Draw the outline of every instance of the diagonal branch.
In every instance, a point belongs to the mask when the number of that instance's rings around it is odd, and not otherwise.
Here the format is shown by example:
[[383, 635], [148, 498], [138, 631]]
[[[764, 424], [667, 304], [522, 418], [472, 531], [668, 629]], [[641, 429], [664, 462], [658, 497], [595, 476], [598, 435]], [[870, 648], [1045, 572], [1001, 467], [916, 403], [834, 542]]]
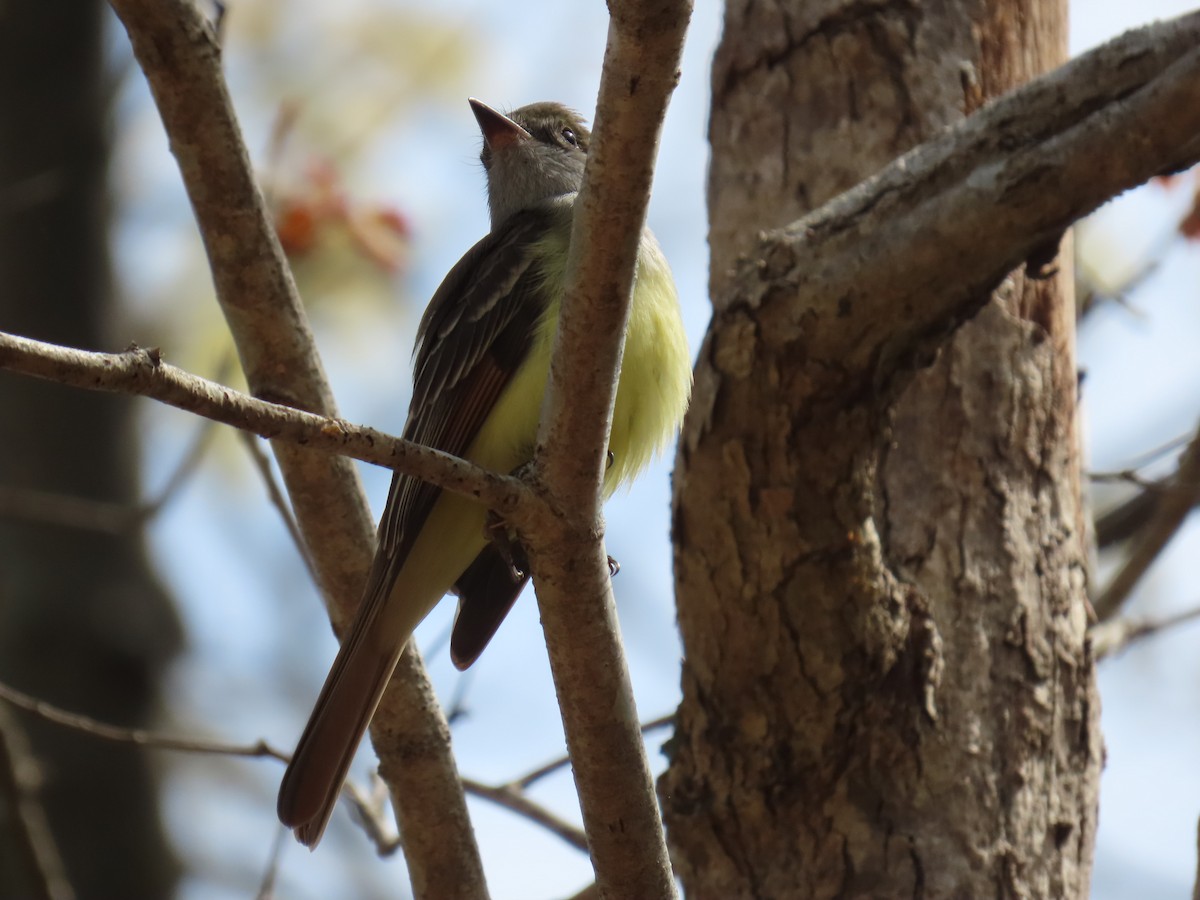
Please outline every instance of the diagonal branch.
[[67, 711], [18, 690], [0, 681], [0, 700], [50, 723], [78, 731], [106, 741], [179, 752], [257, 758], [272, 758], [286, 763], [290, 759], [289, 755], [272, 747], [263, 740], [250, 744], [234, 744], [198, 738], [171, 736], [143, 729], [117, 726], [80, 714]]
[[75, 900], [76, 894], [67, 875], [65, 866], [39, 797], [40, 777], [36, 760], [24, 734], [6, 710], [0, 709], [0, 800], [5, 808], [6, 830], [11, 850], [7, 857], [10, 864], [25, 865], [27, 882], [25, 886], [35, 900]]
[[[256, 182], [225, 85], [216, 36], [192, 0], [109, 0], [125, 28], [158, 107], [208, 253], [218, 300], [229, 324], [250, 389], [258, 397], [285, 401], [288, 405], [330, 416], [337, 413], [300, 300]], [[484, 897], [487, 893], [481, 862], [449, 744], [451, 737], [417, 652], [406, 652], [374, 718], [373, 739], [390, 782], [400, 832], [405, 836], [405, 854], [417, 897]], [[278, 442], [273, 446], [335, 627], [347, 623], [356, 606], [374, 546], [374, 528], [361, 484], [350, 461]]]
[[663, 115], [675, 84], [691, 7], [689, 0], [609, 0], [610, 23], [593, 136], [582, 189], [577, 200], [566, 286], [539, 433], [538, 476], [558, 514], [523, 532], [537, 586], [537, 598], [599, 893], [610, 897], [667, 898], [676, 896], [673, 878], [619, 634], [602, 534], [599, 493], [637, 254]]
[[255, 469], [262, 481], [269, 501], [279, 516], [299, 556], [304, 563], [306, 568], [315, 581], [315, 571], [294, 516], [288, 503], [285, 491], [270, 464], [270, 458], [250, 432], [241, 432], [239, 436]]
[[464, 777], [463, 782], [467, 792], [521, 815], [559, 837], [575, 849], [588, 852], [588, 842], [585, 834], [575, 826], [556, 815], [542, 805], [535, 802], [522, 790], [511, 785], [493, 786]]
[[1191, 510], [1200, 504], [1200, 431], [1181, 455], [1177, 471], [1158, 498], [1153, 514], [1138, 535], [1127, 559], [1094, 603], [1095, 614], [1102, 621], [1109, 619], [1116, 613], [1157, 557], [1176, 533]]
[[1158, 620], [1137, 620], [1125, 618], [1110, 618], [1095, 625], [1089, 630], [1094, 658], [1098, 661], [1114, 656], [1123, 651], [1130, 645], [1143, 639], [1154, 636], [1200, 619], [1200, 605]]
[[762, 308], [759, 316], [775, 325], [758, 339], [789, 345], [794, 353], [808, 354], [827, 377], [813, 388], [815, 397], [871, 389], [931, 355], [954, 327], [974, 314], [1007, 273], [1055, 245], [1067, 226], [1114, 196], [1161, 173], [1185, 168], [1200, 160], [1200, 12], [1129, 33], [1000, 98], [788, 228], [765, 235], [737, 273], [732, 302], [719, 315], [734, 316], [741, 307]]
[[509, 518], [520, 522], [519, 502], [526, 489], [516, 478], [491, 473], [458, 457], [365, 427], [251, 397], [163, 362], [158, 351], [134, 347], [120, 354], [98, 353], [59, 346], [0, 332], [0, 368], [81, 388], [141, 395], [269, 439], [350, 457], [410, 474], [447, 489], [479, 500]]
[[[44, 721], [110, 742], [160, 750], [194, 754], [249, 758], [269, 758], [285, 763], [290, 761], [290, 755], [272, 746], [263, 739], [247, 744], [237, 744], [197, 737], [186, 737], [115, 725], [57, 707], [0, 682], [0, 701], [31, 714]], [[382, 805], [373, 803], [349, 780], [343, 785], [342, 792], [362, 821], [365, 829], [381, 855], [392, 854], [399, 844], [395, 839], [384, 836], [377, 812]], [[4, 730], [4, 710], [0, 707], [0, 737]], [[289, 833], [281, 829], [282, 836]]]

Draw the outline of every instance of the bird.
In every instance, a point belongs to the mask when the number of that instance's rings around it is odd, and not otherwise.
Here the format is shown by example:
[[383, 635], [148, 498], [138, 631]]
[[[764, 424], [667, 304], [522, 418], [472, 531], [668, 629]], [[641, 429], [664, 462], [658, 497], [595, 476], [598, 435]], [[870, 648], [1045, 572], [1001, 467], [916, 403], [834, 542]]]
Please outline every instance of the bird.
[[[413, 391], [403, 436], [501, 473], [515, 472], [532, 462], [571, 244], [574, 204], [582, 182], [591, 135], [579, 114], [556, 102], [537, 102], [504, 114], [473, 98], [468, 100], [484, 139], [480, 159], [486, 174], [490, 229], [449, 271], [431, 299], [418, 328], [413, 364]], [[376, 550], [359, 605], [282, 780], [277, 805], [279, 818], [303, 844], [315, 849], [325, 831], [352, 760], [390, 678], [415, 628], [446, 594], [457, 594], [458, 606], [451, 641], [451, 659], [460, 670], [469, 666], [483, 651], [530, 578], [519, 541], [478, 501], [438, 489], [412, 476], [395, 473], [379, 525]], [[691, 361], [672, 272], [652, 232], [641, 233], [624, 355], [616, 394], [603, 490], [604, 499], [633, 478], [676, 434], [688, 405], [692, 381]]]

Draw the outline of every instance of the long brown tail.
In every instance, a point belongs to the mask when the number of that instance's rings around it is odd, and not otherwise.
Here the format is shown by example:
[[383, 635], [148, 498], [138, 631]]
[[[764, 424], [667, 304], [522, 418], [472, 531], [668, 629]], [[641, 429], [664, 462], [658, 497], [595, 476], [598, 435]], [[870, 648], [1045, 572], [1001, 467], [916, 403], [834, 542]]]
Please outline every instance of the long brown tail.
[[407, 635], [395, 646], [380, 645], [373, 616], [358, 615], [336, 658], [281, 783], [277, 808], [281, 822], [291, 828], [300, 842], [313, 849], [317, 845], [329, 821], [353, 758], [407, 641]]
[[[348, 769], [395, 667], [413, 631], [484, 546], [484, 509], [468, 499], [431, 495], [438, 500], [416, 516], [406, 502], [402, 479], [395, 479], [380, 529], [380, 545], [368, 576], [363, 599], [326, 680], [282, 782], [277, 807], [280, 820], [294, 831], [298, 840], [312, 848], [319, 842], [334, 808]], [[392, 525], [396, 508], [411, 514], [401, 527]]]

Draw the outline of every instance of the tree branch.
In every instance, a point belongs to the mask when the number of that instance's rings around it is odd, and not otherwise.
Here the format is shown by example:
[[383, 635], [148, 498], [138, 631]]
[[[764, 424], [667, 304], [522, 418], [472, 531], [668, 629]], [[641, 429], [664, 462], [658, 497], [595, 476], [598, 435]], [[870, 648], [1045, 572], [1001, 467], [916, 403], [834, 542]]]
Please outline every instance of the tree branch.
[[1190, 511], [1200, 502], [1200, 430], [1181, 456], [1178, 468], [1170, 483], [1159, 497], [1153, 513], [1146, 525], [1140, 532], [1126, 561], [1094, 603], [1095, 613], [1101, 622], [1114, 616], [1141, 578], [1177, 531]]
[[464, 777], [463, 782], [467, 792], [521, 815], [540, 825], [563, 840], [575, 849], [588, 852], [588, 843], [586, 835], [579, 829], [557, 816], [541, 805], [533, 801], [522, 791], [509, 785], [492, 786]]
[[[268, 758], [287, 763], [291, 756], [261, 739], [251, 744], [236, 744], [199, 738], [177, 736], [136, 728], [117, 726], [62, 709], [0, 682], [0, 700], [52, 724], [71, 729], [105, 741], [174, 752], [249, 758]], [[373, 803], [352, 781], [346, 780], [341, 793], [350, 803], [380, 855], [389, 855], [400, 845], [396, 838], [386, 835], [384, 826], [380, 819], [383, 803]], [[4, 724], [4, 710], [0, 708], [0, 725]]]
[[315, 571], [300, 531], [287, 500], [285, 490], [279, 482], [270, 464], [270, 457], [259, 444], [252, 433], [242, 431], [239, 435], [254, 467], [263, 482], [269, 501], [279, 516], [296, 550], [315, 582], [316, 578]]
[[1139, 482], [1140, 491], [1136, 494], [1095, 518], [1095, 540], [1098, 551], [1104, 551], [1128, 539], [1142, 530], [1156, 509], [1164, 487], [1161, 482]]
[[[219, 303], [230, 326], [249, 385], [256, 397], [286, 401], [291, 406], [333, 417], [336, 410], [302, 306], [255, 180], [221, 72], [219, 45], [211, 29], [191, 0], [110, 0], [126, 30], [159, 109], [208, 253]], [[482, 866], [449, 743], [451, 737], [417, 652], [405, 652], [374, 718], [372, 734], [383, 772], [387, 771], [415, 897], [483, 897], [487, 895]], [[358, 602], [374, 544], [374, 526], [357, 473], [349, 460], [278, 442], [273, 447], [336, 629], [348, 622]]]
[[[514, 790], [527, 790], [537, 782], [570, 765], [571, 761], [569, 756], [564, 755], [556, 758], [517, 778], [506, 783], [503, 787]], [[639, 724], [639, 731], [644, 735], [653, 730], [674, 724], [675, 714], [671, 713]]]
[[517, 478], [495, 474], [457, 457], [366, 427], [251, 397], [164, 363], [158, 351], [135, 347], [118, 354], [98, 353], [59, 346], [0, 332], [0, 368], [84, 389], [132, 394], [152, 398], [174, 407], [270, 439], [353, 458], [403, 472], [478, 500], [519, 523], [521, 498], [528, 491]]
[[180, 752], [258, 758], [271, 758], [284, 762], [290, 761], [289, 755], [272, 747], [263, 740], [243, 745], [186, 737], [169, 736], [143, 729], [116, 726], [79, 714], [67, 711], [31, 696], [0, 681], [0, 700], [50, 723], [75, 730], [106, 741]]
[[537, 597], [599, 894], [613, 897], [674, 898], [674, 883], [620, 639], [602, 535], [599, 494], [637, 254], [662, 120], [675, 83], [691, 6], [688, 0], [609, 0], [610, 23], [594, 129], [582, 191], [577, 199], [566, 289], [551, 364], [539, 440], [537, 476], [556, 513], [523, 530], [537, 587]]
[[66, 869], [38, 795], [39, 774], [36, 761], [32, 754], [25, 736], [5, 710], [0, 710], [0, 800], [4, 801], [7, 829], [20, 861], [24, 863], [29, 882], [26, 887], [32, 891], [35, 900], [75, 900], [76, 894], [67, 876]]
[[1122, 471], [1109, 473], [1092, 473], [1089, 478], [1094, 482], [1124, 482], [1139, 488], [1138, 493], [1097, 516], [1095, 520], [1095, 539], [1098, 550], [1103, 551], [1130, 538], [1143, 529], [1158, 507], [1159, 499], [1170, 483], [1170, 478], [1150, 480], [1140, 475], [1138, 470], [1160, 459], [1165, 455], [1187, 444], [1191, 435], [1184, 434], [1143, 454]]
[[1126, 618], [1114, 618], [1098, 623], [1089, 630], [1094, 657], [1098, 661], [1117, 654], [1136, 642], [1193, 621], [1200, 619], [1200, 606], [1192, 608], [1157, 621], [1138, 621]]
[[[1006, 95], [787, 228], [765, 235], [738, 270], [731, 302], [717, 314], [728, 317], [747, 306], [776, 326], [747, 338], [791, 345], [793, 353], [815, 353], [813, 370], [826, 372], [824, 381], [813, 386], [815, 399], [877, 388], [895, 375], [929, 358], [958, 324], [972, 316], [1009, 272], [1056, 244], [1066, 227], [1107, 200], [1155, 175], [1188, 167], [1200, 159], [1200, 14], [1192, 14], [1127, 34]], [[756, 359], [753, 347], [729, 356], [735, 360]]]

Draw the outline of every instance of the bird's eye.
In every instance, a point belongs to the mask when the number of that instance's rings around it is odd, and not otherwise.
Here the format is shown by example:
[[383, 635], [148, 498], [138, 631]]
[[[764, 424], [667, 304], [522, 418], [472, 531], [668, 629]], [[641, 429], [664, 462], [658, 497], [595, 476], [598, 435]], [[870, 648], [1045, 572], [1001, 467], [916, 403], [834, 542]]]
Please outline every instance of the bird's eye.
[[575, 132], [570, 127], [564, 127], [561, 132], [562, 137], [570, 146], [578, 146], [578, 141]]

